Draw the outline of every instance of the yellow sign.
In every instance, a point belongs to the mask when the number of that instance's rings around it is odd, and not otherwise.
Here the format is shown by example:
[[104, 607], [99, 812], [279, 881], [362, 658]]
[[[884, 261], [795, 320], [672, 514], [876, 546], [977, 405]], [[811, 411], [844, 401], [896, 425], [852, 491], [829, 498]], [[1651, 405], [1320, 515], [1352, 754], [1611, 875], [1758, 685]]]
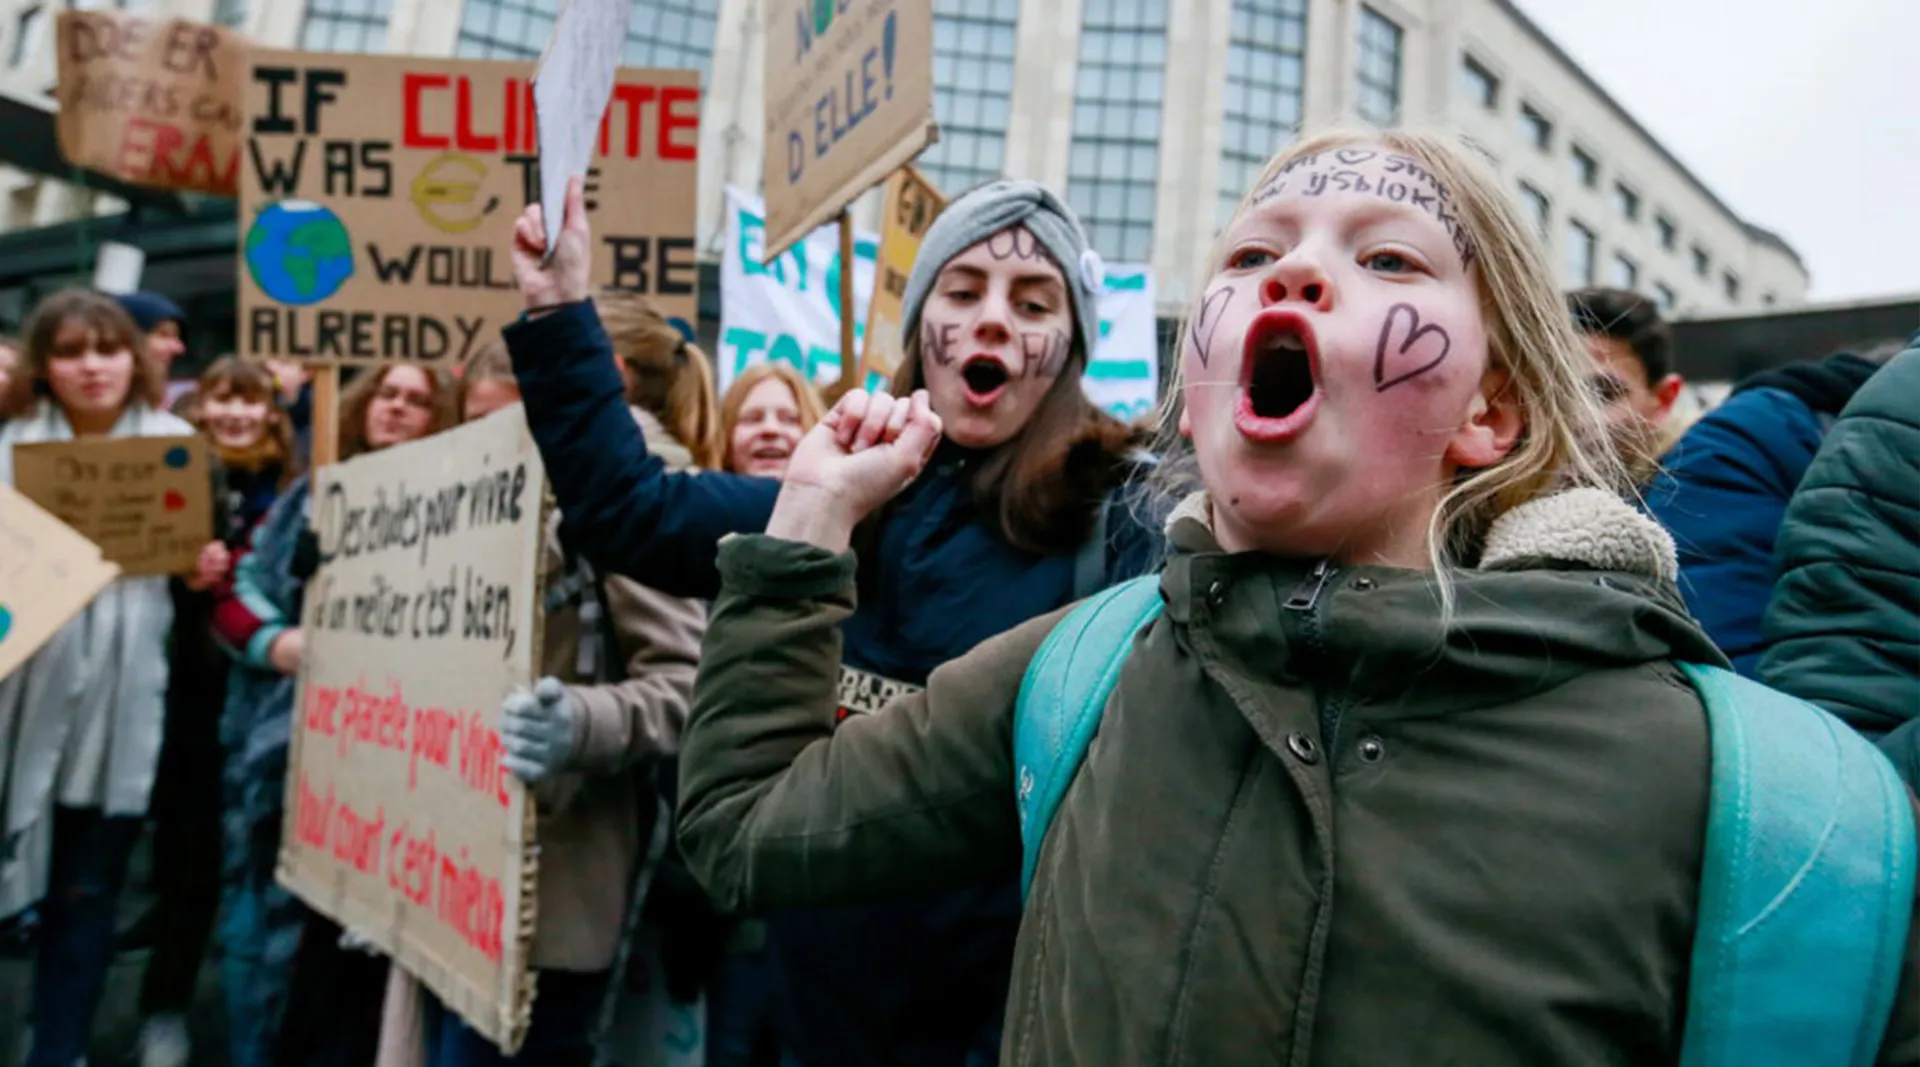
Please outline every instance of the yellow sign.
[[945, 198], [926, 177], [910, 165], [897, 170], [887, 183], [877, 272], [865, 334], [860, 381], [868, 387], [884, 387], [898, 369], [903, 357], [902, 306], [908, 280], [925, 234], [946, 204]]

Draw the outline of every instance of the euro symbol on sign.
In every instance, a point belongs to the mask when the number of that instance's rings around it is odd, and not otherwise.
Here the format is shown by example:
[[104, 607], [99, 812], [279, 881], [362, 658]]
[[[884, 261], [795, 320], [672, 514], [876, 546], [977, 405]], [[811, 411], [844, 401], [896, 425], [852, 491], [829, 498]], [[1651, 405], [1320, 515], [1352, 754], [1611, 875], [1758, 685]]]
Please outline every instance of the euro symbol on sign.
[[484, 206], [476, 212], [471, 212], [487, 173], [485, 165], [473, 156], [457, 152], [448, 152], [436, 157], [425, 165], [411, 187], [411, 200], [424, 221], [443, 233], [462, 234], [476, 229], [499, 205], [499, 197], [489, 197]]

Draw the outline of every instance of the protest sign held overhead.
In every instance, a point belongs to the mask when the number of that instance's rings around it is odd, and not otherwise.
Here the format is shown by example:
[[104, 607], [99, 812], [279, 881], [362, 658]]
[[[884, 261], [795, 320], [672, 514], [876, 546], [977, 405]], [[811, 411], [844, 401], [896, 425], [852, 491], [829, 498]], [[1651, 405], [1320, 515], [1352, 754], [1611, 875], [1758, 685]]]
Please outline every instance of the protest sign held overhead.
[[891, 380], [903, 357], [900, 318], [907, 285], [922, 240], [947, 202], [940, 192], [914, 167], [909, 166], [895, 172], [886, 185], [879, 258], [878, 281], [869, 304], [864, 339], [861, 382]]
[[106, 438], [15, 445], [13, 452], [15, 488], [99, 548], [104, 557], [130, 576], [191, 573], [202, 548], [212, 539], [212, 485], [204, 443], [198, 436]]
[[540, 175], [543, 218], [548, 221], [546, 254], [550, 259], [557, 244], [567, 184], [572, 177], [585, 175], [592, 157], [598, 128], [619, 65], [620, 51], [626, 41], [631, 9], [630, 0], [564, 0], [555, 30], [534, 79], [537, 122], [540, 133]]
[[[250, 357], [282, 356], [329, 363], [415, 362], [447, 366], [462, 362], [521, 311], [508, 256], [513, 224], [524, 206], [541, 198], [541, 138], [531, 64], [267, 51], [253, 52], [247, 99], [249, 139], [241, 177], [240, 349]], [[690, 336], [697, 309], [695, 194], [699, 113], [698, 73], [691, 70], [620, 70], [615, 77], [586, 176], [586, 202], [593, 226], [593, 281], [603, 289], [640, 293]]]
[[57, 136], [62, 155], [73, 165], [139, 185], [234, 196], [243, 140], [242, 87], [246, 72], [244, 39], [226, 28], [183, 20], [113, 11], [64, 11], [57, 21]]
[[10, 675], [119, 575], [119, 568], [103, 559], [97, 547], [9, 486], [0, 483], [0, 679]]
[[764, 183], [767, 225], [763, 262], [784, 251], [934, 142], [931, 0], [768, 0], [766, 7]]
[[534, 813], [524, 789], [504, 768], [496, 721], [503, 697], [532, 683], [541, 637], [538, 575], [544, 541], [545, 474], [518, 405], [463, 427], [319, 470], [312, 513], [322, 559], [304, 606], [305, 647], [288, 774], [289, 794], [278, 876], [283, 884], [339, 923], [360, 931], [506, 1052], [518, 1047], [528, 1023], [532, 982], [526, 963], [535, 919]]

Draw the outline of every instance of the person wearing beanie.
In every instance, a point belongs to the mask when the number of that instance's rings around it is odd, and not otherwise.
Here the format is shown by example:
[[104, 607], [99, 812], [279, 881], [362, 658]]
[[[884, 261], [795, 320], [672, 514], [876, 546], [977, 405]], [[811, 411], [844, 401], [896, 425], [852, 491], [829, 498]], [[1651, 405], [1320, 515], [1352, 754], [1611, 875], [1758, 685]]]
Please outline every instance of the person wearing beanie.
[[[925, 470], [853, 537], [860, 554], [860, 599], [840, 627], [846, 648], [836, 723], [850, 729], [890, 694], [922, 688], [933, 667], [998, 633], [1157, 566], [1162, 554], [1157, 506], [1123, 491], [1144, 467], [1131, 431], [1087, 401], [1081, 383], [1098, 329], [1094, 304], [1102, 269], [1072, 211], [1036, 183], [999, 180], [955, 198], [928, 231], [908, 283], [903, 310], [903, 361], [893, 391], [938, 414], [946, 430]], [[622, 400], [621, 380], [589, 293], [590, 232], [576, 180], [553, 258], [545, 260], [545, 225], [535, 207], [516, 226], [514, 272], [529, 311], [504, 331], [532, 431], [554, 488], [570, 543], [594, 564], [674, 595], [712, 598], [720, 586], [716, 562], [721, 538], [765, 529], [782, 483], [744, 475], [671, 473], [648, 450]], [[786, 1061], [816, 1067], [902, 1064], [951, 1067], [995, 1061], [1021, 905], [1015, 870], [1001, 879], [890, 905], [767, 916], [775, 1011]], [[832, 446], [821, 437], [883, 430], [827, 420], [798, 445], [785, 485], [805, 484], [809, 452]], [[841, 400], [841, 412], [863, 411], [868, 397], [857, 389]]]
[[163, 378], [168, 375], [172, 364], [187, 349], [181, 332], [187, 318], [178, 304], [166, 296], [150, 291], [136, 291], [115, 295], [114, 299], [128, 312], [145, 336], [148, 354], [158, 365]]

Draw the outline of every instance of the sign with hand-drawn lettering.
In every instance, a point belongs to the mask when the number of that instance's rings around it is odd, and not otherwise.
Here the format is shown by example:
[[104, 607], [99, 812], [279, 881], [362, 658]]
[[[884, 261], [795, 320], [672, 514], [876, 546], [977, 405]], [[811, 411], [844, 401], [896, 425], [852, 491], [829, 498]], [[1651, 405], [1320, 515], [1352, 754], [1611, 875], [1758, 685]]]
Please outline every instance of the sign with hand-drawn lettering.
[[0, 483], [0, 679], [5, 679], [120, 575], [119, 568], [103, 559], [94, 545], [9, 486]]
[[924, 236], [947, 203], [939, 191], [916, 167], [906, 166], [895, 172], [886, 185], [876, 289], [869, 303], [863, 349], [861, 382], [890, 381], [903, 359], [901, 319], [906, 288]]
[[[240, 179], [239, 349], [250, 358], [278, 356], [328, 363], [411, 362], [449, 366], [463, 362], [522, 311], [509, 257], [514, 221], [527, 204], [540, 202], [540, 137], [530, 63], [253, 50], [247, 88], [248, 144]], [[602, 289], [640, 293], [691, 338], [696, 314], [696, 191], [699, 100], [697, 71], [621, 69], [617, 72], [584, 186], [592, 234], [592, 282]]]
[[134, 184], [234, 196], [242, 141], [241, 90], [246, 71], [245, 40], [227, 28], [189, 21], [107, 10], [61, 12], [57, 20], [57, 137], [62, 154], [72, 164]]
[[766, 3], [764, 188], [767, 207], [767, 233], [763, 261], [770, 261], [934, 142], [931, 0], [770, 0]]
[[212, 539], [212, 484], [203, 440], [195, 436], [169, 437], [98, 438], [14, 446], [14, 488], [99, 547], [104, 557], [130, 576], [191, 573], [204, 546]]
[[504, 767], [497, 723], [503, 697], [532, 683], [541, 637], [538, 586], [543, 539], [544, 471], [518, 405], [457, 429], [317, 470], [312, 513], [322, 560], [303, 607], [304, 654], [294, 721], [278, 881], [345, 927], [361, 932], [505, 1052], [516, 1050], [528, 1025], [533, 981], [527, 966], [535, 915], [534, 809], [524, 789]]

